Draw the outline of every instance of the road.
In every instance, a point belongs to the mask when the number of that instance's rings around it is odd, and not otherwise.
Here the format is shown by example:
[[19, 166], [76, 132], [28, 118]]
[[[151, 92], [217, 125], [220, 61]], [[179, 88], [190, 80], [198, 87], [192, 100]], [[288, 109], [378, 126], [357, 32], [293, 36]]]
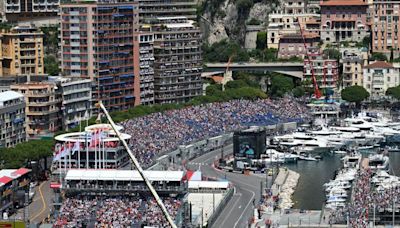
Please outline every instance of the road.
[[[50, 181], [44, 181], [39, 185], [35, 187], [35, 195], [32, 201], [28, 206], [28, 211], [24, 208], [19, 209], [15, 214], [11, 216], [11, 219], [24, 220], [24, 216], [28, 216], [30, 223], [35, 224], [41, 223], [45, 218], [47, 218], [50, 213], [50, 209], [52, 205], [52, 201], [54, 197], [54, 193], [50, 186]], [[23, 213], [29, 213], [26, 215]]]
[[[253, 201], [257, 204], [260, 198], [260, 183], [263, 182], [263, 186], [265, 186], [265, 177], [252, 175], [248, 176], [241, 174], [226, 172], [217, 170], [211, 166], [214, 160], [220, 157], [221, 150], [217, 150], [203, 155], [189, 162], [189, 167], [196, 170], [200, 167], [201, 172], [202, 171], [203, 176], [214, 177], [221, 179], [227, 179], [235, 186], [235, 193], [218, 218], [212, 227], [225, 228], [246, 227], [250, 218], [253, 214], [254, 208]], [[232, 145], [231, 145], [224, 148], [224, 155], [232, 153]]]

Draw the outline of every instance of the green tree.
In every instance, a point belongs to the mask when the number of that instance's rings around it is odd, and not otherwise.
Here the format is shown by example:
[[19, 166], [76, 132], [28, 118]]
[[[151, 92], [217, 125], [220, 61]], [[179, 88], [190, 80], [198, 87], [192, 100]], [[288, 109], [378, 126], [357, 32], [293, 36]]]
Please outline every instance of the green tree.
[[290, 91], [294, 88], [294, 84], [292, 79], [290, 77], [284, 76], [280, 74], [273, 74], [271, 80], [271, 88], [270, 92], [271, 96], [281, 97], [286, 93]]
[[351, 86], [346, 88], [341, 91], [341, 98], [349, 102], [354, 102], [358, 108], [359, 107], [360, 107], [361, 102], [370, 96], [370, 95], [365, 88], [361, 86], [355, 85], [356, 86]]
[[239, 88], [246, 87], [248, 86], [246, 82], [243, 80], [235, 80], [227, 82], [226, 86], [225, 84], [225, 89], [235, 89]]
[[373, 61], [386, 61], [388, 60], [386, 55], [382, 53], [378, 52], [374, 52], [374, 54], [373, 52], [370, 60]]
[[52, 55], [46, 55], [44, 59], [44, 63], [45, 73], [50, 74], [48, 75], [54, 76], [58, 75], [60, 71], [59, 67], [59, 63], [57, 59]]
[[262, 22], [257, 19], [253, 18], [251, 18], [247, 23], [247, 25], [260, 25], [261, 23]]
[[202, 46], [203, 52], [203, 58], [205, 62], [227, 62], [232, 55], [235, 62], [245, 61], [249, 61], [249, 56], [247, 52], [247, 51], [240, 47], [238, 43], [224, 39], [209, 46], [209, 45], [205, 44]]
[[305, 91], [304, 87], [300, 86], [296, 86], [298, 87], [295, 87], [292, 91], [294, 97], [301, 97], [305, 95]]
[[387, 89], [386, 94], [388, 96], [390, 96], [398, 100], [400, 100], [400, 86], [395, 86], [397, 87], [392, 87]]
[[57, 53], [58, 49], [58, 41], [59, 27], [57, 26], [44, 26], [39, 29], [44, 33], [43, 43], [44, 42], [45, 47], [45, 51], [48, 55], [49, 54]]
[[264, 31], [260, 32], [257, 33], [256, 48], [259, 49], [264, 50], [266, 48], [267, 40], [267, 33]]
[[254, 4], [252, 0], [237, 0], [236, 3], [236, 5], [238, 12], [239, 19], [244, 18], [246, 18], [250, 10], [253, 5]]
[[326, 49], [323, 51], [324, 55], [328, 56], [331, 59], [340, 59], [340, 57], [341, 55], [339, 50], [332, 48], [328, 48], [330, 49]]

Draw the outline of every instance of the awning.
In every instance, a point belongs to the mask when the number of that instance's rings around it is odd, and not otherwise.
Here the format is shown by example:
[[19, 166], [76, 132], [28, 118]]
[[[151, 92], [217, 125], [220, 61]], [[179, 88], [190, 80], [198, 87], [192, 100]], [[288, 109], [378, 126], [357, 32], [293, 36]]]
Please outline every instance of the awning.
[[109, 80], [114, 78], [112, 77], [103, 77], [99, 78], [99, 80]]
[[19, 169], [12, 173], [14, 174], [11, 175], [21, 175], [19, 176], [25, 175], [25, 174], [30, 172], [31, 170], [25, 168], [21, 168]]
[[4, 176], [0, 178], [0, 183], [6, 184], [12, 181], [13, 179], [9, 177], [5, 176]]
[[134, 77], [134, 74], [124, 74], [126, 75], [121, 75], [120, 78], [125, 78]]
[[133, 9], [133, 6], [118, 6], [118, 9]]

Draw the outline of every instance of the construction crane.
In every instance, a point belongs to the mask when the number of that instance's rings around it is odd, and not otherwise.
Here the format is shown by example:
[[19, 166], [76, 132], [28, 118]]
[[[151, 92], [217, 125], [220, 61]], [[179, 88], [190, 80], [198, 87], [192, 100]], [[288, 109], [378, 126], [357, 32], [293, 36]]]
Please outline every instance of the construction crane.
[[305, 52], [305, 56], [306, 56], [311, 69], [312, 78], [314, 89], [314, 94], [317, 99], [319, 99], [322, 95], [319, 89], [317, 80], [316, 79], [313, 67], [313, 64], [309, 55], [307, 46], [306, 41], [304, 36], [302, 27], [300, 23], [300, 19], [301, 18], [297, 17], [297, 21], [299, 25], [300, 30], [300, 34], [302, 38], [304, 46]]
[[165, 206], [158, 195], [154, 188], [151, 184], [147, 177], [145, 176], [142, 168], [129, 147], [125, 140], [123, 139], [121, 134], [115, 124], [104, 105], [102, 104], [101, 100], [96, 104], [97, 108], [100, 108], [104, 113], [111, 126], [115, 132], [118, 138], [128, 153], [135, 167], [139, 173], [145, 183], [149, 189], [151, 193], [155, 199], [158, 205], [161, 209], [168, 222], [172, 228], [177, 228], [172, 218], [169, 214]]

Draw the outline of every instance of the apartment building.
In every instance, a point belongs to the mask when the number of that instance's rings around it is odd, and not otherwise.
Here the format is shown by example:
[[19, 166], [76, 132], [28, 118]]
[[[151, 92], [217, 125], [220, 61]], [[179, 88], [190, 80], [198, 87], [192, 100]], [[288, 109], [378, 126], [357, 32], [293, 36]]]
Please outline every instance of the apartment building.
[[398, 86], [400, 82], [399, 68], [395, 68], [391, 63], [381, 61], [377, 61], [364, 67], [363, 72], [363, 86], [370, 94], [370, 99], [377, 99], [385, 96], [387, 88]]
[[197, 16], [196, 11], [197, 3], [196, 1], [186, 0], [139, 0], [139, 7], [140, 11], [139, 15], [141, 24], [150, 24], [154, 22], [157, 17], [168, 17], [183, 16], [191, 20], [196, 20]]
[[137, 2], [132, 2], [108, 0], [96, 2], [89, 2], [81, 0], [76, 0], [61, 4], [60, 8], [61, 16], [61, 37], [62, 71], [66, 75], [91, 79], [94, 83], [94, 89], [92, 93], [94, 101], [101, 100], [109, 111], [114, 111], [125, 110], [134, 106], [140, 104], [140, 81], [139, 76], [140, 70], [138, 32], [139, 28], [139, 11]]
[[319, 36], [314, 34], [305, 34], [304, 37], [300, 34], [286, 34], [282, 36], [281, 36], [279, 44], [278, 53], [278, 58], [287, 59], [294, 57], [304, 58], [306, 55], [307, 48], [311, 47], [316, 46], [319, 44]]
[[29, 138], [35, 137], [52, 135], [55, 131], [61, 130], [61, 123], [62, 117], [60, 112], [61, 100], [60, 96], [57, 92], [57, 87], [55, 83], [46, 81], [41, 82], [28, 82], [20, 84], [12, 85], [10, 86], [10, 90], [18, 92], [24, 95], [25, 99], [26, 107], [25, 111], [26, 115], [26, 131]]
[[320, 89], [328, 89], [335, 90], [336, 88], [339, 77], [339, 73], [338, 64], [337, 60], [327, 58], [321, 54], [319, 48], [310, 48], [309, 51], [310, 61], [307, 59], [304, 60], [304, 70], [303, 79], [311, 79], [313, 72], [315, 76]]
[[139, 47], [140, 57], [140, 103], [143, 105], [147, 105], [154, 104], [154, 60], [155, 62], [154, 53], [154, 34], [150, 32], [143, 32], [139, 34], [139, 41], [140, 49]]
[[17, 22], [24, 20], [31, 20], [34, 18], [46, 18], [53, 17], [57, 16], [58, 11], [60, 2], [60, 0], [4, 0], [4, 8], [6, 17], [8, 21]]
[[300, 34], [300, 24], [304, 34], [310, 34], [308, 33], [319, 35], [319, 28], [317, 29], [316, 25], [319, 26], [319, 14], [311, 14], [307, 13], [299, 14], [285, 14], [280, 11], [276, 11], [276, 12], [269, 15], [268, 19], [269, 21], [267, 29], [267, 44], [268, 48], [273, 48], [278, 49], [279, 47], [280, 38], [285, 35], [290, 34]]
[[343, 70], [343, 80], [342, 89], [347, 87], [356, 85], [363, 86], [363, 67], [367, 65], [368, 61], [368, 50], [365, 48], [360, 49], [356, 48], [346, 48], [340, 51], [342, 56], [340, 60], [342, 64]]
[[338, 43], [344, 41], [348, 41], [357, 42], [362, 41], [363, 37], [369, 36], [369, 27], [367, 23], [368, 7], [368, 3], [363, 0], [330, 0], [326, 1], [322, 1], [320, 5], [321, 9], [321, 40], [327, 43]]
[[25, 122], [25, 104], [24, 97], [22, 94], [12, 91], [0, 92], [0, 148], [8, 147], [12, 147], [21, 142], [26, 141]]
[[86, 79], [70, 77], [50, 77], [48, 80], [54, 82], [57, 86], [56, 92], [60, 94], [61, 102], [61, 107], [60, 111], [62, 116], [62, 123], [63, 129], [67, 130], [74, 127], [78, 126], [80, 121], [84, 121], [89, 119], [92, 115], [92, 82], [90, 79]]
[[372, 48], [372, 52], [380, 52], [385, 54], [389, 57], [392, 49], [395, 58], [400, 56], [400, 35], [399, 31], [400, 23], [399, 17], [400, 17], [400, 1], [377, 0], [372, 2], [371, 16]]
[[44, 57], [43, 38], [44, 34], [34, 27], [28, 26], [19, 26], [13, 28], [9, 31], [0, 32], [0, 43], [1, 47], [0, 56], [0, 76], [21, 75], [44, 75]]
[[156, 23], [152, 24], [152, 30], [154, 33], [154, 55], [155, 59], [154, 68], [154, 85], [155, 103], [181, 103], [186, 102], [193, 98], [202, 94], [202, 81], [201, 76], [202, 68], [201, 45], [201, 33], [195, 22], [184, 17], [159, 17]]

